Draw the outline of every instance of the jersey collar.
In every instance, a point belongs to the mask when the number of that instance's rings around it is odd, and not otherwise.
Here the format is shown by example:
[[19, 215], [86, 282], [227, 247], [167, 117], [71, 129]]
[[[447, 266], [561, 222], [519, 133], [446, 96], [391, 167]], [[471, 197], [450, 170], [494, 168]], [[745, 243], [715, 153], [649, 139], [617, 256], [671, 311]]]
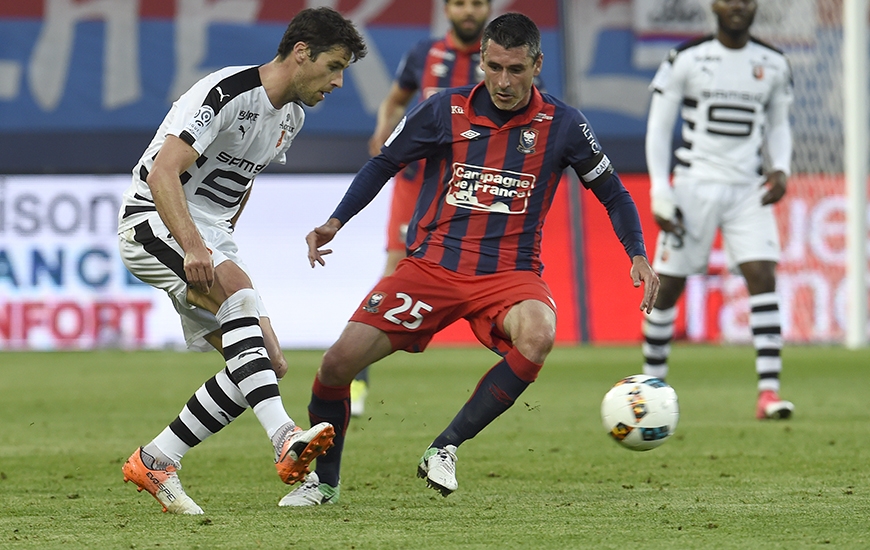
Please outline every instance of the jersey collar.
[[484, 93], [488, 94], [484, 82], [479, 82], [472, 90], [466, 99], [464, 107], [466, 115], [472, 124], [498, 129], [511, 128], [530, 124], [538, 113], [542, 110], [544, 103], [541, 95], [537, 88], [533, 85], [531, 89], [532, 93], [528, 107], [522, 115], [519, 115], [511, 119], [501, 127], [484, 115], [479, 115], [475, 113], [472, 105], [472, 98], [477, 93]]

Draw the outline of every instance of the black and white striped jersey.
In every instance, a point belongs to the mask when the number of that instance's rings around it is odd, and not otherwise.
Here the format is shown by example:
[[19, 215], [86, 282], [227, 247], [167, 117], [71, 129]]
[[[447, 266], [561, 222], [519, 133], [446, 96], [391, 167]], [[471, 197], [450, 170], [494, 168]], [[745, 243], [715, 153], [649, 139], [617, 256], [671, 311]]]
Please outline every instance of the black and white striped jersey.
[[[659, 68], [651, 84], [654, 95], [659, 92], [669, 105], [673, 105], [674, 117], [678, 107], [682, 117], [682, 144], [676, 150], [675, 176], [693, 181], [714, 181], [741, 184], [757, 182], [761, 179], [763, 160], [762, 150], [773, 117], [780, 124], [788, 125], [787, 112], [793, 100], [793, 87], [790, 66], [784, 54], [754, 38], [742, 49], [728, 49], [711, 35], [684, 44], [673, 50]], [[776, 150], [777, 156], [775, 169], [783, 169], [787, 174], [791, 151], [790, 146]], [[652, 174], [659, 179], [668, 178], [666, 174]], [[667, 172], [666, 162], [657, 163]]]
[[238, 212], [242, 199], [252, 184], [252, 179], [272, 161], [285, 162], [285, 153], [303, 125], [305, 115], [302, 106], [291, 102], [279, 109], [272, 105], [261, 83], [257, 66], [226, 67], [205, 77], [194, 85], [174, 103], [133, 172], [133, 182], [124, 195], [119, 221], [120, 232], [131, 227], [156, 210], [146, 178], [167, 135], [175, 135], [193, 147], [200, 155], [196, 162], [180, 177], [190, 213], [195, 222], [229, 228], [229, 221]]

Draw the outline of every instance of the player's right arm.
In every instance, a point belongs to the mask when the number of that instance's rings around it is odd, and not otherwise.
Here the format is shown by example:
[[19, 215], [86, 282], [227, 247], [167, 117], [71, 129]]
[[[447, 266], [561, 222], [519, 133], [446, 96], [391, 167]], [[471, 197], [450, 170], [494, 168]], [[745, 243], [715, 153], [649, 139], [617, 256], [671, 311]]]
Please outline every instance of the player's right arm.
[[333, 251], [319, 248], [332, 240], [339, 229], [373, 200], [389, 179], [410, 162], [422, 159], [441, 146], [449, 146], [453, 136], [442, 125], [443, 106], [439, 104], [450, 98], [440, 93], [412, 108], [408, 115], [401, 120], [385, 143], [383, 152], [370, 159], [355, 176], [342, 199], [326, 223], [314, 229], [306, 236], [309, 262], [312, 268], [317, 263], [325, 265], [323, 256]]
[[651, 84], [652, 95], [645, 138], [645, 154], [651, 186], [650, 191], [652, 212], [655, 220], [662, 230], [669, 232], [679, 231], [674, 193], [670, 181], [670, 168], [672, 152], [673, 131], [681, 101], [680, 86], [674, 70], [677, 52], [672, 52], [668, 60], [662, 63]]
[[673, 192], [670, 182], [670, 166], [672, 151], [672, 138], [675, 119], [680, 104], [658, 92], [653, 92], [648, 120], [645, 142], [645, 152], [647, 165], [651, 186], [650, 191], [652, 212], [657, 223], [663, 230], [671, 232], [675, 229], [674, 225], [676, 206]]
[[189, 285], [207, 294], [214, 282], [214, 268], [211, 256], [190, 214], [180, 178], [181, 174], [195, 162], [200, 155], [195, 149], [176, 136], [168, 134], [158, 153], [147, 178], [157, 211], [173, 237], [185, 251], [184, 268]]
[[408, 105], [416, 92], [414, 89], [407, 89], [400, 86], [398, 82], [394, 81], [388, 94], [380, 105], [378, 110], [376, 127], [369, 141], [369, 152], [371, 156], [375, 156], [379, 153], [382, 146], [404, 115]]

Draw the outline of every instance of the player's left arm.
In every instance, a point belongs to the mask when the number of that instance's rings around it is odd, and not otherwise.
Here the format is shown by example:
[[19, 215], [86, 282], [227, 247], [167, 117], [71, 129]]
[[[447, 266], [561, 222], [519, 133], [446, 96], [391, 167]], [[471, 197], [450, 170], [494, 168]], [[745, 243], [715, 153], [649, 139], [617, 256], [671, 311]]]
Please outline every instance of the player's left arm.
[[765, 146], [770, 167], [767, 177], [762, 186], [766, 189], [762, 199], [762, 205], [769, 205], [778, 202], [786, 193], [787, 181], [790, 171], [793, 145], [789, 117], [789, 110], [794, 98], [794, 87], [791, 67], [787, 58], [783, 57], [778, 81], [772, 90], [766, 110], [767, 126], [765, 134]]
[[766, 190], [762, 198], [762, 205], [774, 204], [784, 197], [786, 192], [792, 154], [792, 138], [788, 114], [789, 108], [789, 102], [783, 101], [772, 103], [768, 109], [768, 130], [766, 134], [766, 145], [771, 167], [766, 179], [762, 185]]
[[657, 296], [659, 287], [659, 280], [648, 261], [639, 215], [635, 202], [623, 184], [607, 156], [601, 151], [599, 142], [587, 120], [578, 110], [575, 122], [569, 126], [572, 130], [568, 137], [567, 160], [579, 177], [584, 187], [591, 190], [607, 211], [614, 231], [632, 262], [630, 273], [635, 288], [644, 285], [644, 296], [640, 306], [641, 311], [651, 312]]

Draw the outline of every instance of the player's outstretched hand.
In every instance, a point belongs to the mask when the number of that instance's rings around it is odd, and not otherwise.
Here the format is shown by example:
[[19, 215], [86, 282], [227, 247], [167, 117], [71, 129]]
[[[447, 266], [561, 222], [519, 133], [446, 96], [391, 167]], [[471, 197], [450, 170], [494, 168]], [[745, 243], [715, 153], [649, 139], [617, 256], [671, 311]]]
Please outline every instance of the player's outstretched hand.
[[762, 197], [762, 204], [763, 206], [775, 203], [782, 199], [786, 192], [787, 182], [787, 177], [785, 173], [781, 171], [776, 171], [770, 174], [769, 174], [766, 180], [761, 186], [767, 190]]
[[311, 267], [314, 268], [316, 262], [325, 267], [323, 256], [333, 253], [331, 249], [320, 249], [332, 240], [340, 227], [340, 223], [336, 218], [331, 218], [325, 224], [315, 228], [306, 237], [306, 242], [308, 246], [308, 258]]
[[630, 273], [635, 288], [640, 287], [642, 283], [644, 287], [644, 296], [640, 306], [640, 310], [650, 314], [656, 301], [660, 284], [659, 278], [650, 265], [645, 257], [641, 255], [637, 255], [632, 258], [632, 267]]

